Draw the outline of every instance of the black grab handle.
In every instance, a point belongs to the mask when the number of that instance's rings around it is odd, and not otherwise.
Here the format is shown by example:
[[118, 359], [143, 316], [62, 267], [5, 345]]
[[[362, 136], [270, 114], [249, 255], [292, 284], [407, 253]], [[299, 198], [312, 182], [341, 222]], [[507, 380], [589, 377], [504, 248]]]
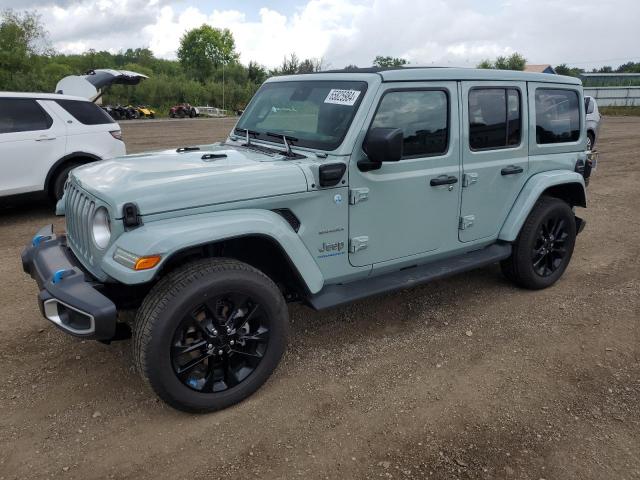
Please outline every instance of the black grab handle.
[[444, 175], [439, 177], [431, 179], [430, 181], [430, 185], [433, 186], [437, 186], [454, 184], [458, 181], [457, 177], [453, 176], [444, 176]]
[[501, 170], [501, 174], [504, 176], [509, 175], [518, 174], [523, 172], [523, 168], [519, 166], [511, 165], [506, 167]]

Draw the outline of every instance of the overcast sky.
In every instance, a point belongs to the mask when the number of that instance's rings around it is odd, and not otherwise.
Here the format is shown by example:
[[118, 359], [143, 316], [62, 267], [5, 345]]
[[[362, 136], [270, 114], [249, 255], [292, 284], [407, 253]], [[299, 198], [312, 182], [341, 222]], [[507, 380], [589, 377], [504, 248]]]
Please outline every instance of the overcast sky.
[[176, 0], [0, 0], [0, 7], [17, 9], [28, 8], [40, 13], [55, 49], [65, 53], [80, 53], [90, 48], [115, 52], [125, 48], [150, 47], [157, 56], [174, 59], [180, 36], [185, 30], [205, 23], [232, 30], [243, 63], [253, 60], [270, 67], [280, 64], [284, 55], [294, 52], [300, 57], [322, 57], [330, 68], [341, 68], [348, 64], [368, 67], [376, 55], [402, 56], [415, 65], [473, 66], [480, 60], [518, 51], [531, 63], [564, 63], [585, 68], [606, 64], [616, 66], [627, 61], [640, 61], [640, 0], [273, 0]]

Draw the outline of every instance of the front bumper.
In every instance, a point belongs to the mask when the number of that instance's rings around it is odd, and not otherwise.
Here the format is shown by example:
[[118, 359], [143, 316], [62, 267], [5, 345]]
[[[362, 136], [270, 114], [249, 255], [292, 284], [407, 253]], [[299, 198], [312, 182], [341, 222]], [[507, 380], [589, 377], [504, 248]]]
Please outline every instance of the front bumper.
[[117, 309], [112, 301], [97, 290], [101, 284], [97, 282], [86, 273], [66, 243], [66, 235], [54, 235], [52, 225], [48, 225], [37, 232], [31, 244], [24, 249], [21, 256], [24, 271], [36, 280], [40, 290], [38, 301], [43, 316], [67, 333], [80, 337], [101, 340], [109, 340], [115, 337], [116, 329]]

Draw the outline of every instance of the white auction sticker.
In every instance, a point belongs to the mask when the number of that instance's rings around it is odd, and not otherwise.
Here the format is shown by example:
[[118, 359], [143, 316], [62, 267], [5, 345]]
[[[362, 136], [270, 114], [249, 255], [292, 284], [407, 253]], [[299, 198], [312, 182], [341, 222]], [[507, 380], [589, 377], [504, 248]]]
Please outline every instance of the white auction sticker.
[[353, 106], [358, 98], [361, 92], [357, 90], [335, 89], [331, 89], [326, 98], [324, 103]]

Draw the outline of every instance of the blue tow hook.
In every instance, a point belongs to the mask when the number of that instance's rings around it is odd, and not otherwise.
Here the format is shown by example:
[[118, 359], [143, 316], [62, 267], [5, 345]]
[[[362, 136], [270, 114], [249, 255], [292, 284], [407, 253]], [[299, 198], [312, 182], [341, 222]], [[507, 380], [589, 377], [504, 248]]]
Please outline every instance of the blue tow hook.
[[55, 284], [57, 283], [63, 279], [73, 274], [75, 272], [71, 269], [62, 269], [55, 272], [52, 278], [52, 283]]
[[47, 240], [51, 238], [51, 236], [43, 235], [35, 235], [32, 240], [32, 243], [33, 247], [37, 247], [42, 241]]

